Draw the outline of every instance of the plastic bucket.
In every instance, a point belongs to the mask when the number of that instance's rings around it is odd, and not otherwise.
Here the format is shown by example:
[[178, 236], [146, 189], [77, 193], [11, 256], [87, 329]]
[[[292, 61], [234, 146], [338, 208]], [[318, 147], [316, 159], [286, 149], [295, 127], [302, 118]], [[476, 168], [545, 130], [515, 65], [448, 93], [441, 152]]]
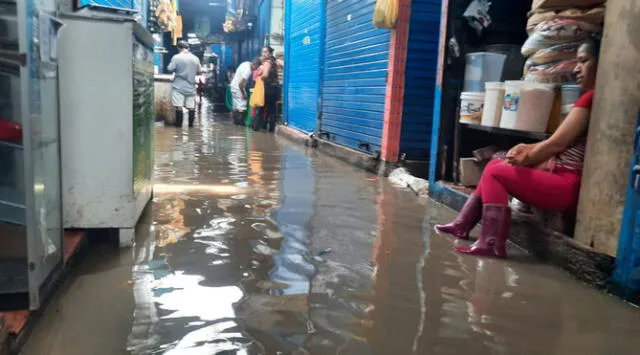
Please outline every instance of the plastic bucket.
[[482, 119], [483, 109], [485, 94], [481, 92], [462, 92], [460, 99], [461, 101], [460, 106], [460, 122], [465, 123], [480, 124]]
[[515, 129], [516, 123], [518, 119], [518, 113], [520, 105], [520, 98], [521, 92], [524, 86], [524, 81], [505, 81], [505, 93], [502, 107], [502, 111], [500, 123], [500, 128]]
[[484, 126], [495, 127], [499, 127], [502, 113], [502, 109], [505, 92], [505, 84], [500, 82], [487, 82], [485, 85], [485, 95], [483, 112], [481, 124]]
[[480, 52], [476, 53], [470, 53], [466, 55], [466, 62], [463, 92], [484, 92], [486, 82], [497, 82], [501, 80], [504, 64], [507, 57], [505, 54], [484, 52]]
[[561, 113], [564, 119], [569, 112], [573, 107], [575, 103], [580, 97], [582, 93], [582, 90], [579, 85], [561, 85]]
[[530, 82], [526, 82], [520, 96], [520, 106], [518, 112], [518, 118], [514, 129], [531, 132], [546, 132], [551, 112], [555, 97], [555, 86]]
[[489, 45], [485, 47], [486, 52], [497, 53], [507, 55], [503, 65], [502, 76], [498, 81], [504, 81], [519, 80], [522, 78], [523, 70], [526, 60], [521, 53], [521, 45], [499, 44], [492, 45]]

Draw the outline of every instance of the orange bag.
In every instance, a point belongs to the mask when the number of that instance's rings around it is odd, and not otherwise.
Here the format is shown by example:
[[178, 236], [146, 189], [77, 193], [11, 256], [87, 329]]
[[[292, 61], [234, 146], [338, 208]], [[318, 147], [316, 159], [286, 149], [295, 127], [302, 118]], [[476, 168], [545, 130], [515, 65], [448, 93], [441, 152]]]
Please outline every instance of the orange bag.
[[250, 105], [253, 107], [264, 107], [265, 95], [265, 90], [264, 83], [263, 79], [260, 77], [256, 79], [254, 89], [252, 95], [251, 94]]

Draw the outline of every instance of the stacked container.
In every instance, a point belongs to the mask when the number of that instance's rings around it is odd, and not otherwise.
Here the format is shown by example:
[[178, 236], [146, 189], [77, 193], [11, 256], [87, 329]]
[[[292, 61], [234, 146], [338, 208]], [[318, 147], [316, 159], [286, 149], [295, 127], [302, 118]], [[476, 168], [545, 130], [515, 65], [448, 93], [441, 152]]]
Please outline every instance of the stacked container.
[[555, 97], [554, 85], [532, 83], [534, 82], [525, 82], [522, 89], [520, 99], [520, 104], [518, 110], [518, 117], [515, 125], [515, 129], [523, 131], [534, 132], [545, 132], [547, 128], [548, 123]]
[[507, 81], [504, 86], [505, 90], [500, 125], [501, 128], [511, 129], [515, 129], [516, 127], [520, 105], [520, 99], [524, 85], [524, 81]]
[[476, 53], [469, 53], [466, 57], [466, 64], [463, 91], [460, 98], [460, 123], [481, 124], [483, 116], [485, 97], [485, 84], [488, 82], [495, 82], [501, 80], [505, 62], [507, 55], [498, 53], [480, 52]]
[[489, 127], [499, 127], [501, 119], [503, 105], [505, 94], [505, 84], [501, 82], [486, 82], [485, 87], [484, 107], [483, 111], [481, 125]]

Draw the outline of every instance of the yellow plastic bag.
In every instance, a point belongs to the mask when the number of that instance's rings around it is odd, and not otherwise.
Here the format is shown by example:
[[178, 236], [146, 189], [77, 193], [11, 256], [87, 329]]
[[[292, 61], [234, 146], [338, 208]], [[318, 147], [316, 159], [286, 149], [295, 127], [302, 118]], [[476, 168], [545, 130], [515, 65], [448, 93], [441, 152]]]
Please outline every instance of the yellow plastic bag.
[[252, 95], [251, 94], [250, 105], [253, 107], [264, 107], [265, 91], [264, 83], [262, 78], [258, 78], [255, 83], [254, 89]]
[[373, 19], [374, 26], [378, 28], [382, 28], [391, 29], [395, 27], [398, 18], [399, 8], [399, 0], [377, 0], [376, 5], [374, 10]]

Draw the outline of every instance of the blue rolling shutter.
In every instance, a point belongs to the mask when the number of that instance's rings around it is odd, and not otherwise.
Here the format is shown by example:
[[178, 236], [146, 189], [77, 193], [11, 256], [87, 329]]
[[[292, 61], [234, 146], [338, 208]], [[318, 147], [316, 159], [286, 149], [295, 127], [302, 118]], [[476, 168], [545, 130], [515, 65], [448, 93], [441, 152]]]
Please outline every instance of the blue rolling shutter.
[[[270, 30], [271, 12], [271, 0], [261, 0], [258, 10], [258, 19], [259, 35], [257, 43], [258, 45], [258, 50], [260, 51], [264, 45], [265, 37], [269, 34]], [[259, 55], [259, 53], [255, 55]]]
[[390, 30], [375, 29], [371, 21], [376, 0], [327, 0], [327, 15], [325, 61], [322, 89], [323, 90], [321, 130], [328, 133], [329, 139], [339, 144], [359, 150], [372, 153], [380, 149], [382, 138], [390, 37]]
[[402, 124], [400, 140], [400, 153], [405, 153], [408, 160], [428, 160], [430, 155], [431, 139], [431, 132], [433, 120], [433, 108], [436, 78], [437, 74], [441, 7], [441, 0], [412, 0], [411, 15], [405, 74], [405, 86]]
[[314, 132], [317, 124], [321, 61], [321, 52], [323, 43], [322, 36], [324, 28], [324, 1], [316, 0], [288, 0], [286, 10], [286, 27], [285, 54], [287, 58], [285, 64], [285, 96], [286, 107], [285, 118], [290, 126], [305, 132]]
[[81, 0], [79, 3], [79, 7], [90, 6], [101, 6], [122, 9], [134, 9], [134, 0]]

